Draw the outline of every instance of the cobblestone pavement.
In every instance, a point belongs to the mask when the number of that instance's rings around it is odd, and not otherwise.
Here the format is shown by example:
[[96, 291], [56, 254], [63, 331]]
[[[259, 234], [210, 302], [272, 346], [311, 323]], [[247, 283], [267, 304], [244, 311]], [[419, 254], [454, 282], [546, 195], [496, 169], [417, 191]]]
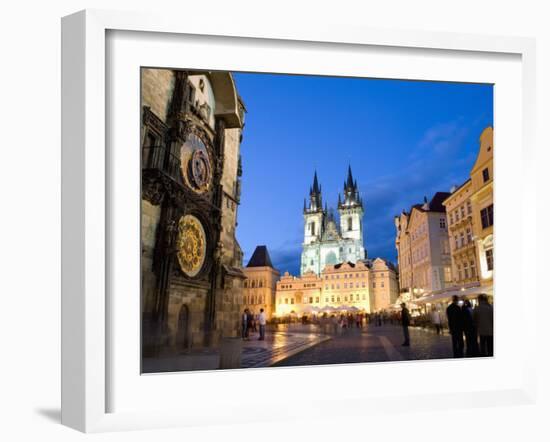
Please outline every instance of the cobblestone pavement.
[[293, 325], [289, 327], [280, 327], [276, 330], [268, 331], [264, 341], [259, 341], [257, 333], [251, 334], [249, 341], [243, 341], [243, 346], [241, 364], [241, 368], [264, 367], [271, 366], [276, 363], [319, 344], [331, 338], [320, 333], [313, 327], [297, 325]]
[[275, 366], [288, 366], [367, 362], [381, 362], [405, 360], [434, 359], [452, 358], [451, 338], [448, 334], [438, 336], [434, 332], [410, 327], [411, 347], [402, 347], [403, 337], [401, 326], [392, 325], [384, 325], [380, 327], [370, 325], [361, 330], [353, 328], [342, 334], [272, 365]]

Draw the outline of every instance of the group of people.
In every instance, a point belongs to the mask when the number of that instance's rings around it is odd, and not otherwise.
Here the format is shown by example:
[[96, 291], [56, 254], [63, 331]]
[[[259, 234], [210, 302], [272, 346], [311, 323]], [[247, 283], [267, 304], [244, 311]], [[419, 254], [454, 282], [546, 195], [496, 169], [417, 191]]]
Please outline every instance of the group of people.
[[[453, 354], [454, 358], [485, 356], [493, 356], [493, 307], [489, 302], [488, 295], [480, 294], [477, 299], [479, 304], [474, 308], [468, 299], [463, 300], [455, 294], [446, 310], [446, 316], [452, 343]], [[410, 340], [409, 327], [412, 320], [406, 304], [402, 303], [401, 317], [404, 339], [403, 346], [410, 346]], [[441, 334], [443, 330], [443, 319], [441, 311], [434, 308], [431, 313], [431, 320], [436, 329], [437, 334]]]
[[265, 340], [265, 335], [267, 320], [266, 315], [263, 308], [260, 309], [260, 314], [256, 316], [249, 310], [251, 309], [246, 308], [243, 313], [241, 318], [241, 322], [242, 340], [250, 340], [250, 334], [259, 330], [259, 340]]
[[493, 308], [485, 294], [478, 295], [478, 304], [474, 310], [469, 300], [461, 300], [457, 295], [453, 296], [452, 302], [447, 308], [446, 313], [450, 332], [452, 340], [453, 356], [457, 358], [483, 356], [493, 356]]

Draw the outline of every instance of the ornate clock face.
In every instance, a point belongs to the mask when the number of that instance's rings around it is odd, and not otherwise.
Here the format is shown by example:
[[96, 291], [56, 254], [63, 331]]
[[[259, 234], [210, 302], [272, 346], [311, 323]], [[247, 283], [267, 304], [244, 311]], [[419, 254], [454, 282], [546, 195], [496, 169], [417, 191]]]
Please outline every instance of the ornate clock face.
[[202, 193], [208, 190], [210, 186], [212, 176], [210, 159], [207, 148], [202, 140], [196, 135], [191, 133], [188, 137], [187, 141], [182, 145], [180, 152], [181, 170], [185, 183], [193, 190], [198, 193]]
[[185, 215], [179, 220], [177, 245], [179, 250], [177, 254], [181, 270], [190, 277], [196, 276], [202, 268], [205, 260], [206, 250], [206, 236], [205, 231], [199, 219], [192, 215]]

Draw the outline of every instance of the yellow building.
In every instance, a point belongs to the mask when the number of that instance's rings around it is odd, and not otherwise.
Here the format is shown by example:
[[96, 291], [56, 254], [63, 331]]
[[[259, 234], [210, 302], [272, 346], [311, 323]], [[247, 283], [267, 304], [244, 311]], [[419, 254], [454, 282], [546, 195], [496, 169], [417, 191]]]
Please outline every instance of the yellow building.
[[257, 246], [251, 258], [243, 271], [247, 279], [244, 281], [243, 288], [242, 309], [248, 308], [254, 314], [259, 314], [262, 307], [267, 317], [270, 320], [275, 310], [275, 293], [277, 281], [280, 274], [273, 266], [266, 245], [261, 246]]
[[492, 285], [493, 279], [494, 264], [493, 247], [493, 154], [494, 150], [493, 139], [493, 127], [487, 127], [482, 133], [480, 137], [480, 147], [477, 159], [470, 173], [472, 185], [472, 189], [471, 202], [473, 214], [473, 233], [479, 259], [480, 281], [483, 286], [488, 285]]
[[300, 277], [295, 277], [286, 272], [277, 283], [276, 296], [276, 312], [278, 316], [328, 313], [339, 311], [361, 312], [368, 313], [389, 308], [398, 296], [398, 288], [396, 272], [392, 264], [377, 257], [374, 261], [362, 260], [355, 263], [349, 262], [326, 266], [318, 277], [314, 272], [308, 272]]
[[411, 300], [427, 292], [443, 289], [452, 283], [451, 270], [451, 261], [445, 209], [442, 203], [450, 194], [446, 192], [437, 192], [429, 203], [425, 197], [424, 203], [414, 205], [408, 213], [404, 211], [401, 215], [395, 217], [396, 235], [396, 246], [398, 254], [399, 277], [400, 291], [404, 300]]
[[393, 265], [387, 261], [381, 258], [377, 258], [372, 261], [372, 264], [370, 273], [371, 287], [371, 311], [379, 311], [387, 309], [396, 302], [399, 290], [398, 284], [397, 273]]
[[472, 193], [472, 180], [470, 178], [458, 188], [454, 188], [451, 194], [443, 203], [446, 208], [451, 252], [453, 285], [459, 285], [463, 286], [471, 284], [475, 284], [479, 282], [479, 267], [475, 242], [474, 241], [474, 219], [471, 199]]

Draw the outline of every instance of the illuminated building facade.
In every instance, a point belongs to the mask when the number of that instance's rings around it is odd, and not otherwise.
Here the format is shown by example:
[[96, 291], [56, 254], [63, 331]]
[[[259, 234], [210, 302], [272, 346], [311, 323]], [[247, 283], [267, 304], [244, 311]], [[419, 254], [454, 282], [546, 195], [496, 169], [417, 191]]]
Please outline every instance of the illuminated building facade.
[[349, 262], [326, 266], [319, 276], [311, 271], [300, 277], [295, 277], [286, 272], [277, 283], [276, 292], [276, 315], [280, 317], [292, 314], [300, 315], [307, 314], [320, 314], [344, 311], [369, 313], [386, 309], [397, 299], [398, 289], [396, 270], [392, 264], [380, 258], [371, 261], [362, 260], [355, 263]]

